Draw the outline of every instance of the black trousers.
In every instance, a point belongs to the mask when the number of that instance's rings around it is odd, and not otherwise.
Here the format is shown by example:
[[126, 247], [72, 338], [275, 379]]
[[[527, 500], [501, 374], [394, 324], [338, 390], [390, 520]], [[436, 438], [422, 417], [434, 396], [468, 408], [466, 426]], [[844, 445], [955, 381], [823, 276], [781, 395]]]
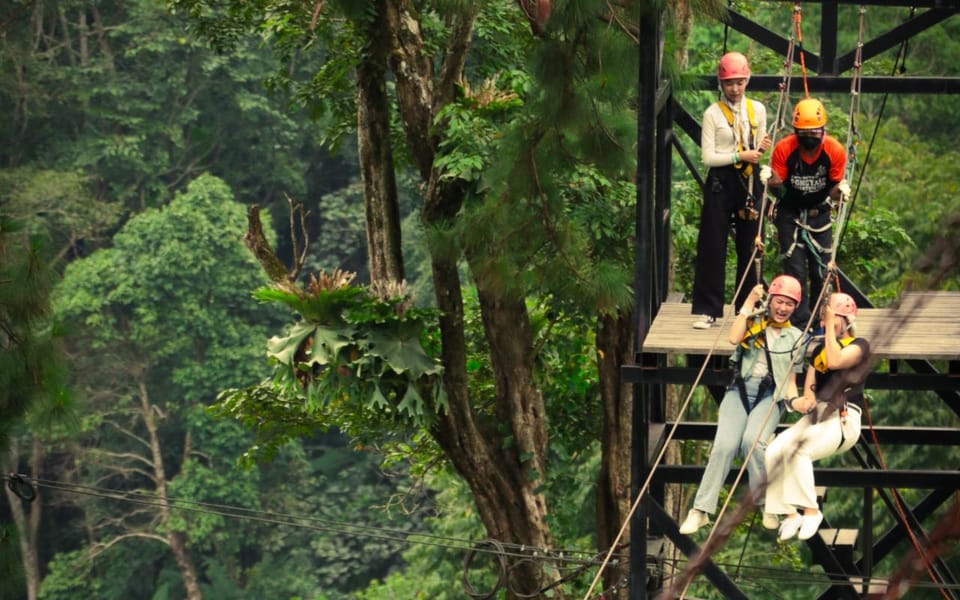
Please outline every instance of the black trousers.
[[711, 168], [708, 172], [704, 188], [692, 296], [692, 314], [721, 317], [724, 303], [728, 300], [725, 294], [725, 267], [728, 241], [732, 225], [737, 259], [736, 283], [747, 273], [744, 283], [734, 301], [734, 311], [739, 310], [749, 293], [758, 282], [755, 270], [750, 262], [758, 232], [759, 220], [746, 220], [738, 217], [737, 212], [745, 207], [748, 198], [747, 183], [751, 185], [757, 199], [756, 210], [760, 210], [759, 195], [759, 181], [756, 173], [748, 180], [744, 179], [738, 170], [732, 166]]
[[[806, 211], [781, 205], [778, 207], [775, 221], [781, 254], [782, 272], [796, 278], [802, 285], [802, 298], [790, 320], [799, 328], [804, 328], [809, 320], [824, 285], [825, 266], [830, 261], [833, 241], [832, 227], [826, 227], [824, 231], [818, 232], [803, 231], [796, 223]], [[820, 229], [832, 223], [829, 209], [821, 207], [816, 216], [807, 218], [807, 224], [814, 229]], [[819, 316], [812, 323], [815, 329], [819, 324]]]

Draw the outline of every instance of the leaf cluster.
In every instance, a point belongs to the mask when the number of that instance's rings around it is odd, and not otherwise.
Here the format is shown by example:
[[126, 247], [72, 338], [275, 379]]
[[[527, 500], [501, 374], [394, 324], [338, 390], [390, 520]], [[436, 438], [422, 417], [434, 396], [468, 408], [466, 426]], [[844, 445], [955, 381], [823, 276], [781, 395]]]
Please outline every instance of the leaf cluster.
[[222, 392], [214, 411], [237, 418], [257, 431], [259, 445], [246, 454], [250, 457], [273, 454], [283, 444], [316, 428], [323, 430], [335, 425], [358, 438], [428, 425], [445, 404], [445, 392], [442, 385], [442, 366], [428, 351], [437, 313], [436, 309], [412, 307], [403, 285], [391, 290], [352, 286], [340, 279], [340, 284], [306, 293], [269, 287], [257, 289], [255, 296], [258, 300], [284, 303], [298, 314], [300, 320], [289, 327], [286, 335], [270, 338], [267, 353], [275, 369], [273, 378], [250, 388]]

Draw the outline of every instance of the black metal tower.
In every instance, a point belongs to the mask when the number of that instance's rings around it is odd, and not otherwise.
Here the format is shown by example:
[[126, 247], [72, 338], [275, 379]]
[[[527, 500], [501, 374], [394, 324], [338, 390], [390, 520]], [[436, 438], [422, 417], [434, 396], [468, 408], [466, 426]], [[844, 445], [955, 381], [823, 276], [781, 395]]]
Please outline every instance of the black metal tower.
[[[660, 74], [662, 39], [661, 14], [649, 14], [641, 19], [639, 76], [635, 320], [636, 347], [640, 350], [660, 309], [667, 298], [669, 268], [671, 163], [675, 150], [698, 181], [703, 181], [675, 136], [682, 131], [699, 142], [699, 123], [677, 102], [670, 85]], [[863, 488], [864, 498], [862, 553], [858, 559], [838, 540], [830, 545], [817, 535], [808, 542], [815, 560], [837, 578], [821, 598], [856, 598], [868, 596], [866, 589], [851, 584], [851, 579], [870, 576], [872, 566], [908, 536], [901, 526], [895, 527], [876, 540], [872, 539], [872, 496], [876, 494], [888, 510], [901, 501], [896, 488], [916, 488], [930, 491], [918, 504], [906, 507], [907, 519], [915, 526], [949, 500], [960, 487], [960, 470], [878, 470], [878, 459], [867, 444], [861, 443], [853, 450], [861, 469], [817, 469], [818, 485]], [[803, 49], [803, 62], [814, 75], [808, 79], [810, 93], [849, 92], [855, 57], [854, 50], [841, 53], [838, 47], [838, 14], [840, 5], [900, 7], [914, 9], [909, 19], [893, 29], [863, 43], [861, 55], [863, 63], [960, 13], [960, 0], [883, 1], [814, 0], [806, 4], [820, 4], [819, 55]], [[664, 486], [669, 483], [698, 483], [704, 467], [659, 465], [631, 523], [631, 600], [654, 598], [661, 588], [656, 571], [658, 541], [665, 536], [689, 557], [699, 549], [689, 537], [680, 534], [674, 518], [663, 507]], [[693, 384], [699, 369], [667, 367], [666, 354], [638, 351], [634, 364], [622, 366], [621, 375], [634, 388], [632, 478], [632, 501], [651, 472], [651, 459], [661, 447], [666, 426], [665, 385], [672, 383]], [[945, 373], [925, 359], [891, 360], [886, 373], [875, 373], [866, 380], [868, 389], [934, 390], [951, 410], [960, 416], [960, 360], [949, 360]], [[860, 85], [861, 93], [960, 94], [960, 77], [864, 76]], [[877, 428], [880, 443], [953, 446], [960, 444], [960, 429], [899, 427]], [[732, 9], [727, 9], [726, 22], [733, 29], [786, 58], [790, 40], [767, 29]], [[709, 562], [702, 573], [726, 598], [749, 598], [719, 567]], [[934, 560], [929, 571], [950, 598], [960, 598], [958, 580], [942, 561]], [[715, 424], [685, 423], [678, 425], [674, 439], [712, 439]], [[701, 380], [719, 399], [728, 376], [719, 361], [712, 362]], [[753, 74], [750, 83], [751, 90], [778, 91], [782, 76]], [[704, 90], [716, 89], [715, 78], [706, 75], [701, 82]], [[870, 307], [869, 301], [850, 284], [859, 306]], [[793, 63], [800, 63], [800, 48], [795, 48]], [[793, 80], [794, 91], [802, 91], [799, 80]], [[704, 358], [691, 356], [688, 362], [695, 363]]]

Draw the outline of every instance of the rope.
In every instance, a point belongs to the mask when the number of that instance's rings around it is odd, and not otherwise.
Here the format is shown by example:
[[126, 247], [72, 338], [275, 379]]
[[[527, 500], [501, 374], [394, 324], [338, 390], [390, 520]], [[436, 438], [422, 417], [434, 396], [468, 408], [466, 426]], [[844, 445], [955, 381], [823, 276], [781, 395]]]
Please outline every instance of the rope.
[[[872, 152], [872, 148], [878, 134], [880, 123], [884, 115], [889, 93], [885, 93], [883, 97], [871, 138], [867, 148], [867, 154], [864, 160], [864, 165], [860, 172], [850, 203], [850, 208], [851, 212], [856, 200], [857, 194], [863, 179]], [[899, 73], [905, 72], [905, 64], [908, 41], [906, 38], [901, 44], [891, 72], [891, 76], [895, 76]], [[916, 7], [912, 7], [909, 13], [908, 20], [914, 16], [916, 12]]]
[[[583, 599], [588, 600], [600, 579], [614, 550], [623, 536], [646, 491], [674, 436], [682, 416], [685, 414], [694, 393], [719, 342], [721, 334], [730, 318], [728, 313], [721, 322], [716, 336], [686, 397], [680, 407], [673, 425], [664, 438], [661, 450], [651, 466], [649, 474], [637, 494], [635, 501], [631, 506], [618, 533], [612, 542], [610, 548]], [[787, 55], [784, 64], [784, 78], [780, 85], [780, 94], [776, 117], [765, 132], [775, 143], [775, 135], [781, 128], [786, 96], [789, 90], [792, 75], [791, 70], [794, 39], [791, 29]], [[761, 202], [761, 209], [758, 218], [758, 232], [756, 242], [748, 263], [761, 264], [757, 255], [762, 253], [764, 224], [767, 211], [767, 186], [764, 185]], [[739, 296], [749, 269], [745, 269], [737, 285], [733, 295], [734, 299]], [[725, 25], [723, 48], [725, 53], [728, 27]], [[757, 280], [761, 281], [762, 273], [758, 273]], [[732, 0], [728, 4], [734, 5]]]
[[799, 53], [801, 66], [801, 70], [804, 90], [804, 98], [810, 98], [809, 91], [803, 46], [801, 22], [802, 22], [800, 2], [796, 2], [794, 9], [794, 21], [797, 43], [799, 47]]
[[[766, 163], [769, 166], [777, 139], [777, 134], [787, 127], [783, 121], [785, 112], [789, 112], [788, 94], [792, 80], [792, 58], [795, 46], [795, 29], [791, 27], [786, 55], [783, 65], [783, 77], [779, 86], [780, 93], [778, 98], [776, 114], [768, 127], [767, 135], [771, 138], [771, 150]], [[761, 209], [759, 216], [757, 244], [762, 250], [763, 246], [761, 237], [768, 211], [768, 197], [769, 185], [764, 183], [762, 194]], [[761, 279], [758, 273], [757, 281]]]
[[[759, 438], [755, 438], [743, 461], [726, 499], [717, 516], [704, 544], [708, 545], [714, 536], [721, 521], [747, 468], [749, 461], [759, 442]], [[784, 80], [781, 86], [781, 91], [775, 124], [780, 124], [791, 77], [791, 69], [795, 38], [791, 36], [784, 65]], [[794, 6], [794, 26], [792, 30], [796, 37], [796, 41], [800, 48], [801, 68], [804, 86], [805, 97], [809, 97], [805, 60], [802, 48], [802, 39], [801, 14], [800, 3]], [[828, 287], [826, 280], [808, 321], [802, 331], [807, 331], [818, 313]], [[762, 430], [768, 421], [776, 405], [775, 401], [769, 407], [760, 428]], [[684, 598], [693, 580], [692, 575], [687, 580], [679, 596], [680, 600]], [[800, 353], [794, 353], [788, 366], [788, 372], [792, 372]], [[778, 385], [773, 397], [777, 399], [783, 392], [783, 387], [787, 381], [781, 381]], [[811, 244], [811, 248], [815, 246], [820, 247], [807, 234], [807, 238]], [[766, 184], [763, 195], [765, 205], [767, 197]], [[819, 262], [819, 252], [812, 252]], [[861, 41], [863, 27], [861, 18]], [[766, 210], [761, 213], [765, 216]]]
[[[709, 363], [709, 359], [714, 353], [727, 323], [733, 311], [729, 312], [724, 318], [718, 329], [712, 345], [708, 351], [697, 375], [687, 395], [678, 411], [677, 417], [664, 439], [660, 451], [651, 466], [650, 471], [638, 492], [636, 498], [630, 508], [619, 531], [611, 543], [610, 548], [582, 600], [588, 600], [596, 587], [613, 553], [617, 547], [647, 491], [654, 475], [668, 449], [678, 427], [682, 416], [686, 411], [694, 393]], [[748, 270], [745, 270], [743, 275], [740, 279], [734, 293], [734, 298], [738, 296], [745, 281]], [[758, 251], [756, 246], [749, 260], [754, 260]]]
[[[906, 533], [910, 539], [916, 553], [921, 560], [926, 571], [932, 582], [936, 584], [936, 577], [931, 566], [931, 562], [919, 541], [915, 535], [906, 517], [906, 511], [902, 504], [900, 495], [895, 488], [890, 488], [892, 498], [897, 510], [897, 515]], [[877, 452], [877, 459], [882, 470], [887, 470], [887, 466], [877, 437], [868, 407], [867, 396], [865, 393], [863, 399], [863, 411], [868, 423], [871, 434], [871, 440]], [[940, 591], [944, 598], [950, 598], [942, 588]]]
[[[853, 66], [853, 75], [851, 79], [850, 100], [850, 107], [848, 115], [848, 131], [845, 145], [848, 156], [844, 178], [848, 183], [852, 180], [856, 167], [856, 148], [858, 135], [856, 124], [857, 116], [860, 111], [860, 106], [862, 78], [861, 74], [864, 26], [866, 8], [862, 4], [859, 11], [859, 24], [858, 37]], [[840, 240], [850, 214], [849, 199], [845, 194], [841, 194], [837, 211], [836, 224], [830, 256], [832, 261], [836, 261]]]
[[[748, 466], [750, 460], [759, 443], [759, 434], [753, 441], [748, 451], [744, 457], [741, 466], [726, 498], [717, 515], [704, 543], [705, 547], [709, 545], [715, 534], [719, 525], [729, 506]], [[776, 400], [770, 404], [759, 428], [762, 431], [777, 405]], [[785, 378], [778, 383], [773, 395], [774, 399], [780, 397], [789, 378]], [[693, 580], [693, 573], [688, 577], [678, 599], [683, 600]], [[793, 368], [802, 353], [794, 352], [791, 357], [787, 370], [788, 373], [792, 373]], [[751, 498], [752, 503], [756, 504], [756, 499]]]
[[[792, 60], [797, 38], [801, 35], [800, 24], [800, 8], [798, 3], [794, 9], [795, 27], [791, 28], [786, 55], [783, 66], [783, 78], [781, 82], [776, 115], [770, 126], [769, 134], [774, 146], [777, 133], [784, 128], [783, 117], [788, 110], [788, 95], [792, 78]], [[713, 537], [720, 522], [749, 463], [750, 458], [759, 441], [759, 437], [753, 441], [750, 449], [745, 457], [724, 503], [719, 512], [704, 544], [706, 546]], [[762, 238], [764, 230], [765, 219], [767, 215], [768, 185], [764, 184], [758, 227], [758, 234], [752, 259], [757, 267], [761, 263], [756, 257], [758, 252], [762, 252], [763, 244]], [[685, 411], [690, 397], [697, 385], [703, 372], [702, 367], [677, 418], [677, 422]], [[762, 430], [777, 403], [771, 403], [760, 429]], [[774, 393], [774, 399], [781, 393], [786, 381], [781, 381]], [[689, 578], [681, 593], [680, 598], [684, 597], [693, 578]], [[676, 428], [676, 422], [664, 444], [664, 449], [671, 439]], [[745, 279], [745, 275], [739, 282], [734, 298], [739, 294]], [[798, 356], [794, 353], [787, 371], [791, 370]], [[714, 345], [704, 362], [705, 366], [716, 345], [716, 339]], [[806, 89], [806, 73], [804, 65], [803, 76]], [[758, 272], [757, 281], [763, 279]]]

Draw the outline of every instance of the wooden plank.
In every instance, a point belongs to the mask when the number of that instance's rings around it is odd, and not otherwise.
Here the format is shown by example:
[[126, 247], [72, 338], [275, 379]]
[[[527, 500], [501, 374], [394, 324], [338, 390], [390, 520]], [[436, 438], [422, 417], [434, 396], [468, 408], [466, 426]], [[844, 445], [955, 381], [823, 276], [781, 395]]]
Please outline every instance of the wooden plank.
[[859, 530], [855, 529], [838, 529], [833, 543], [836, 546], [850, 548], [855, 548], [858, 538]]
[[[960, 292], [911, 292], [903, 294], [899, 308], [860, 309], [857, 321], [857, 335], [868, 339], [878, 358], [898, 359], [960, 360]], [[708, 330], [693, 329], [692, 324], [695, 319], [689, 303], [669, 302], [662, 305], [643, 343], [643, 352], [668, 354], [687, 354], [729, 356], [735, 347], [726, 340], [733, 313], [731, 305], [724, 306], [724, 317], [718, 320], [718, 325]]]

